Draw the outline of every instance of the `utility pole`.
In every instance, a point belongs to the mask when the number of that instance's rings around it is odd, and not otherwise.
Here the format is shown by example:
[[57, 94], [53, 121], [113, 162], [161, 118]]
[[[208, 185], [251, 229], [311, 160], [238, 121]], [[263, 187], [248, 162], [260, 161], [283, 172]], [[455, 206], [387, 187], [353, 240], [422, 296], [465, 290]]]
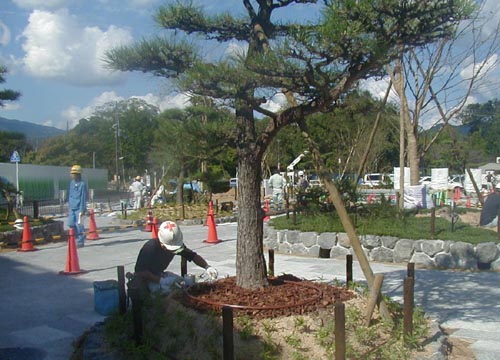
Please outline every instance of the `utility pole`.
[[119, 178], [119, 162], [118, 164], [119, 159], [118, 155], [119, 143], [119, 118], [116, 117], [116, 110], [115, 113], [115, 124], [111, 127], [115, 129], [115, 174], [116, 186], [116, 190], [119, 191], [119, 187], [120, 183]]

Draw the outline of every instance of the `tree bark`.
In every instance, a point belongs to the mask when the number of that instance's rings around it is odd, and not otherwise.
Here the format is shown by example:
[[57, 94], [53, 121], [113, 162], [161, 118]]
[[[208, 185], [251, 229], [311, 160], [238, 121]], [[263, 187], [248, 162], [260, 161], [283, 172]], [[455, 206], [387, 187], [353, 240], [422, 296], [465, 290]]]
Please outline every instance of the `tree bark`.
[[236, 285], [248, 289], [257, 289], [268, 286], [266, 264], [263, 251], [263, 212], [260, 199], [261, 165], [262, 156], [256, 143], [255, 125], [251, 107], [240, 101], [236, 108], [236, 120], [239, 128], [238, 151], [238, 211], [236, 269]]

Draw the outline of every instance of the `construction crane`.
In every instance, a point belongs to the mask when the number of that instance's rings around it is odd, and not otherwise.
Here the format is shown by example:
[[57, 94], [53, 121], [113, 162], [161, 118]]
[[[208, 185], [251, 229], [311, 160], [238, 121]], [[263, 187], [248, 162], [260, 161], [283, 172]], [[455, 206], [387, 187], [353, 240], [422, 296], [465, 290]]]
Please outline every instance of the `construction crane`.
[[307, 150], [305, 150], [287, 166], [287, 175], [290, 179], [291, 176], [291, 183], [294, 184], [295, 184], [295, 180], [294, 169], [295, 165], [300, 162], [305, 155], [309, 153], [309, 151]]

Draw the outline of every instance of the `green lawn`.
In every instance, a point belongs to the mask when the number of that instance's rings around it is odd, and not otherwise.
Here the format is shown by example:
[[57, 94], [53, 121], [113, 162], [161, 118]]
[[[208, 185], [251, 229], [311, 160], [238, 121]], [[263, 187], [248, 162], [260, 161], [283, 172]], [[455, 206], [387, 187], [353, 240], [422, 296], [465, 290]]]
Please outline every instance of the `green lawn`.
[[[435, 222], [435, 232], [433, 237], [431, 233], [431, 216], [418, 217], [413, 214], [406, 214], [401, 216], [392, 210], [386, 211], [379, 211], [380, 209], [375, 208], [368, 215], [360, 216], [351, 215], [351, 220], [355, 226], [358, 235], [383, 235], [411, 239], [435, 239], [461, 241], [473, 244], [485, 242], [499, 242], [497, 233], [493, 231], [468, 225], [463, 222], [459, 221], [455, 223], [453, 232], [451, 222], [442, 218], [436, 217]], [[320, 233], [327, 232], [344, 232], [343, 226], [335, 212], [331, 213], [315, 213], [308, 215], [297, 214], [295, 222], [291, 214], [288, 219], [284, 216], [272, 219], [271, 224], [276, 230], [284, 229], [306, 231], [312, 231]]]

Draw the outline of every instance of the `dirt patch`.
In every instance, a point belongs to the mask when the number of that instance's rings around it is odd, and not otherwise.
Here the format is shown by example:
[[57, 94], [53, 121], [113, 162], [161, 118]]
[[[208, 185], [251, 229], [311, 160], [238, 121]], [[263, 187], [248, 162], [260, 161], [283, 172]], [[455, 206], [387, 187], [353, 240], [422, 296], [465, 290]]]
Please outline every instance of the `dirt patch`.
[[[270, 287], [253, 291], [236, 287], [234, 278], [221, 279], [211, 283], [196, 285], [190, 292], [190, 296], [205, 300], [198, 303], [181, 292], [177, 292], [168, 297], [154, 300], [160, 302], [160, 306], [150, 306], [146, 316], [146, 331], [151, 334], [148, 340], [161, 339], [153, 347], [159, 354], [168, 354], [180, 359], [222, 359], [222, 333], [220, 307], [224, 304], [237, 305], [238, 309], [234, 311], [234, 349], [235, 359], [307, 359], [314, 360], [334, 358], [335, 350], [335, 303], [343, 302], [345, 306], [347, 359], [411, 359], [416, 354], [425, 354], [424, 349], [410, 351], [402, 345], [401, 330], [396, 330], [381, 318], [378, 309], [372, 314], [370, 327], [365, 325], [365, 313], [367, 305], [367, 294], [332, 284], [320, 283], [299, 279], [290, 274], [271, 279]], [[390, 309], [397, 324], [401, 322], [401, 307], [392, 302]], [[423, 343], [428, 332], [424, 331], [416, 335], [417, 343]], [[421, 317], [418, 328], [425, 329], [427, 322]]]

